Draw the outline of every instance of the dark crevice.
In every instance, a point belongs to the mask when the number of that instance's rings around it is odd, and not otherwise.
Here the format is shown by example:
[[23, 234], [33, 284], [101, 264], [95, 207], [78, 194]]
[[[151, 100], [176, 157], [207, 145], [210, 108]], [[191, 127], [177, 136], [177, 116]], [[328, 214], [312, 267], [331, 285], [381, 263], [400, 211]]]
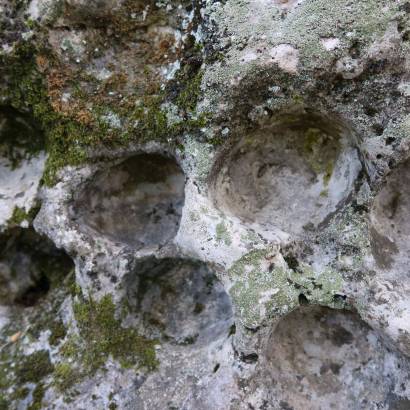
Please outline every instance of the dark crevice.
[[240, 360], [245, 363], [249, 364], [253, 364], [257, 362], [259, 358], [258, 354], [254, 353], [247, 354], [241, 353], [240, 356]]
[[45, 297], [51, 288], [58, 287], [66, 276], [74, 270], [74, 265], [70, 257], [64, 252], [56, 248], [49, 239], [36, 233], [33, 228], [13, 228], [0, 235], [0, 242], [2, 246], [0, 252], [0, 304], [11, 305], [19, 305], [25, 307], [34, 306]]
[[19, 296], [15, 299], [15, 303], [22, 306], [27, 307], [33, 306], [41, 299], [46, 296], [50, 288], [50, 282], [46, 275], [44, 274], [36, 281], [35, 285], [30, 286], [23, 294]]
[[29, 113], [19, 111], [10, 106], [0, 105], [0, 156], [8, 159], [13, 168], [17, 167], [22, 160], [29, 159], [45, 149], [45, 142], [44, 135], [39, 125]]
[[298, 298], [300, 306], [301, 305], [308, 305], [309, 303], [309, 301], [307, 297], [302, 293], [301, 293]]
[[292, 254], [286, 254], [288, 255], [284, 255], [284, 259], [286, 262], [289, 268], [294, 271], [297, 271], [299, 267], [299, 263], [296, 257]]

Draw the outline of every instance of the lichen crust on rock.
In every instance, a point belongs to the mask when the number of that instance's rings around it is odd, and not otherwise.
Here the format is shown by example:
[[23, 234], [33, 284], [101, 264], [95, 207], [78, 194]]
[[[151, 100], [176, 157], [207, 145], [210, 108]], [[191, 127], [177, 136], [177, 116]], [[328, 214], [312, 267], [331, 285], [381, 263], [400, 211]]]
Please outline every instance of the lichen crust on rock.
[[410, 408], [410, 5], [409, 0], [166, 0], [0, 0], [0, 409], [272, 410], [341, 409], [398, 410]]

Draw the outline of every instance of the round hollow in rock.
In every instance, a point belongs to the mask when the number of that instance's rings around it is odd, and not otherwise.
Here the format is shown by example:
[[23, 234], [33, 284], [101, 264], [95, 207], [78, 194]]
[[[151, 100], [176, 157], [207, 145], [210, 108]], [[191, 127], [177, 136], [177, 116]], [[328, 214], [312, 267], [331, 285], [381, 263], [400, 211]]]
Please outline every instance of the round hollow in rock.
[[311, 113], [295, 115], [283, 115], [265, 126], [241, 138], [222, 155], [212, 189], [216, 204], [219, 208], [248, 222], [268, 227], [277, 227], [290, 233], [299, 233], [305, 229], [313, 229], [335, 211], [340, 203], [348, 197], [362, 167], [350, 128], [338, 119]]
[[138, 249], [148, 246], [156, 245], [161, 246], [172, 240], [178, 231], [184, 199], [185, 175], [174, 159], [156, 154], [141, 154], [132, 157], [119, 164], [98, 173], [84, 188], [77, 198], [73, 211], [73, 216], [79, 221], [79, 225], [117, 242], [124, 243]]
[[64, 277], [74, 270], [74, 264], [70, 257], [62, 251], [56, 248], [49, 239], [36, 233], [33, 228], [12, 228], [0, 236], [0, 243], [3, 245], [0, 250], [0, 305], [8, 305], [33, 306], [46, 295], [49, 289], [60, 284]]
[[[127, 316], [128, 326], [134, 326], [141, 335], [158, 341], [160, 346], [157, 351], [158, 369], [148, 377], [139, 388], [135, 408], [164, 409], [178, 408], [201, 409], [217, 409], [228, 408], [230, 393], [225, 388], [233, 378], [231, 359], [233, 355], [231, 337], [233, 330], [233, 317], [231, 301], [223, 286], [217, 279], [214, 272], [205, 264], [193, 261], [172, 258], [159, 260], [149, 257], [139, 262], [135, 272], [128, 277], [125, 286], [127, 290], [127, 303], [131, 313]], [[200, 385], [206, 385], [207, 398], [203, 404], [204, 398], [196, 394]], [[224, 391], [221, 390], [220, 379]], [[222, 404], [219, 395], [223, 397]]]
[[376, 197], [373, 204], [371, 212], [371, 236], [372, 252], [377, 264], [380, 268], [387, 269], [394, 267], [394, 270], [404, 272], [408, 278], [410, 275], [410, 239], [410, 158], [388, 176], [384, 185]]
[[201, 346], [221, 338], [226, 339], [228, 336], [233, 314], [230, 298], [213, 272], [204, 264], [188, 260], [174, 259], [165, 259], [159, 260], [151, 257], [139, 262], [134, 275], [129, 277], [127, 285], [128, 292], [127, 297], [129, 304], [136, 313], [137, 319], [142, 333], [151, 338], [161, 339], [165, 343], [170, 341], [174, 344]]
[[384, 346], [377, 333], [364, 323], [356, 313], [334, 310], [317, 306], [300, 308], [290, 314], [278, 324], [271, 336], [267, 353], [268, 367], [265, 380], [272, 381], [271, 392], [273, 399], [287, 404], [289, 408], [299, 409], [306, 408], [306, 403], [314, 403], [311, 409], [357, 409], [396, 408], [395, 405], [410, 403], [396, 395], [409, 370], [409, 359], [400, 358]]

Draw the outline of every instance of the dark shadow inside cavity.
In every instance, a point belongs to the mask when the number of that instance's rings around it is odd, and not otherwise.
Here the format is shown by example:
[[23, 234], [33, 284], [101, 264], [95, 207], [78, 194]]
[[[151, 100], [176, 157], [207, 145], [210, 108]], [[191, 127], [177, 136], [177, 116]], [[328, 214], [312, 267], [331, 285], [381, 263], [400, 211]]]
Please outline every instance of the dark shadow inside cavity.
[[84, 188], [77, 198], [73, 211], [73, 217], [79, 221], [80, 226], [96, 232], [118, 242], [124, 243], [139, 249], [147, 246], [156, 245], [163, 246], [172, 239], [178, 231], [184, 199], [185, 175], [174, 159], [156, 154], [140, 154], [132, 157], [119, 164], [98, 173]]
[[[384, 346], [378, 334], [362, 321], [357, 313], [342, 311], [316, 306], [302, 306], [284, 318], [278, 325], [271, 335], [266, 356], [268, 366], [264, 379], [273, 381], [270, 389], [272, 399], [288, 403], [291, 408], [302, 408], [303, 402], [315, 403], [316, 408], [332, 408], [336, 409], [355, 408], [377, 408], [394, 403], [408, 399], [394, 397], [395, 385], [398, 389], [409, 368], [409, 360], [399, 357]], [[389, 383], [386, 383], [386, 374], [390, 374]]]
[[410, 221], [409, 217], [410, 207], [410, 159], [408, 159], [388, 176], [384, 185], [376, 197], [372, 206], [371, 215], [372, 224], [371, 229], [371, 238], [372, 252], [377, 263], [382, 268], [391, 268], [394, 264], [398, 269], [402, 268], [410, 276], [410, 271], [408, 267], [410, 260], [410, 243], [408, 239], [410, 236]]
[[214, 274], [205, 264], [179, 259], [168, 259], [158, 260], [154, 258], [148, 258], [140, 263], [136, 269], [134, 277], [130, 277], [127, 284], [129, 304], [134, 312], [142, 333], [151, 338], [158, 338], [164, 342], [181, 345], [192, 345], [199, 346], [219, 339], [228, 337], [232, 323], [232, 309], [230, 299], [223, 287]]
[[284, 113], [268, 124], [238, 139], [236, 143], [222, 154], [216, 170], [213, 186], [214, 198], [218, 207], [244, 220], [267, 226], [275, 226], [292, 233], [313, 228], [326, 219], [327, 216], [336, 210], [338, 205], [349, 196], [361, 168], [361, 164], [351, 129], [339, 119], [312, 113], [289, 115]]
[[45, 142], [44, 135], [38, 123], [34, 120], [30, 114], [20, 112], [9, 106], [0, 106], [0, 157], [6, 158], [13, 168], [17, 167], [21, 161], [29, 159], [45, 149]]
[[74, 269], [74, 265], [70, 257], [64, 252], [56, 248], [49, 239], [36, 233], [33, 228], [13, 228], [0, 235], [0, 304], [7, 305], [20, 305], [25, 307], [32, 306], [46, 296], [51, 287], [56, 286]]

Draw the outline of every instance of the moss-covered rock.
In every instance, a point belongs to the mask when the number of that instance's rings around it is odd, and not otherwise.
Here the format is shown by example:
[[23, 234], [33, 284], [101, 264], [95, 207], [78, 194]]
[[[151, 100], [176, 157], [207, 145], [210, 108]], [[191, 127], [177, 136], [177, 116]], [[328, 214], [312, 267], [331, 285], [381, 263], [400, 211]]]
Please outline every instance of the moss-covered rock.
[[126, 328], [121, 325], [121, 320], [116, 318], [116, 310], [111, 295], [106, 295], [99, 301], [95, 301], [90, 297], [74, 304], [74, 313], [80, 333], [81, 339], [81, 344], [76, 351], [71, 347], [69, 355], [73, 353], [81, 355], [80, 356], [86, 372], [91, 374], [104, 365], [110, 355], [117, 360], [125, 367], [135, 366], [144, 367], [150, 370], [154, 369], [158, 363], [156, 359], [154, 347], [157, 341], [153, 340], [148, 340], [137, 333], [135, 329], [131, 328]]
[[36, 382], [41, 379], [45, 377], [54, 371], [54, 366], [51, 364], [49, 352], [44, 350], [39, 351], [35, 352], [28, 356], [24, 357], [22, 361], [17, 368], [16, 373], [17, 379], [19, 383]]

